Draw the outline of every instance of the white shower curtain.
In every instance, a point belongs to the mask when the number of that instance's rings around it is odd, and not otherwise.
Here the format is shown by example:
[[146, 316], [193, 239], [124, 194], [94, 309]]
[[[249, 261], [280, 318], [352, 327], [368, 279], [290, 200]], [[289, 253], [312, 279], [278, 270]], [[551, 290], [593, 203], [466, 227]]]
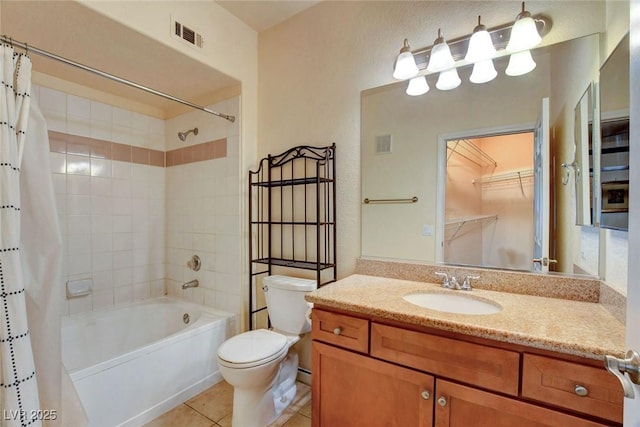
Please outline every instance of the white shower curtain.
[[[62, 239], [59, 225], [49, 161], [49, 142], [46, 122], [36, 103], [32, 102], [21, 169], [20, 185], [21, 195], [21, 238], [20, 243], [21, 261], [25, 288], [27, 314], [33, 350], [43, 424], [51, 426], [60, 425], [69, 415], [61, 401], [62, 376], [61, 353], [61, 316], [64, 292], [61, 275]], [[75, 396], [72, 388], [64, 394], [71, 398]], [[83, 426], [80, 422], [68, 426]]]
[[43, 413], [41, 409], [26, 304], [26, 291], [21, 249], [21, 212], [22, 208], [20, 190], [21, 166], [30, 112], [31, 60], [25, 55], [15, 53], [11, 46], [1, 45], [0, 50], [0, 61], [2, 81], [0, 85], [0, 367], [1, 371], [0, 398], [2, 424], [8, 426], [41, 426]]

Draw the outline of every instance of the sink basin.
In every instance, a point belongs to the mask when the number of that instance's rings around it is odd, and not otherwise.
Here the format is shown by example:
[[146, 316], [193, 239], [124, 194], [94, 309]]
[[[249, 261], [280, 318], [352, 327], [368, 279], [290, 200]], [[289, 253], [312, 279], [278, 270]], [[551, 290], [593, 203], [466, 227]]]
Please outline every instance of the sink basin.
[[460, 293], [417, 293], [405, 295], [403, 299], [415, 305], [434, 310], [451, 313], [477, 315], [494, 314], [502, 311], [502, 307], [498, 304], [492, 301]]

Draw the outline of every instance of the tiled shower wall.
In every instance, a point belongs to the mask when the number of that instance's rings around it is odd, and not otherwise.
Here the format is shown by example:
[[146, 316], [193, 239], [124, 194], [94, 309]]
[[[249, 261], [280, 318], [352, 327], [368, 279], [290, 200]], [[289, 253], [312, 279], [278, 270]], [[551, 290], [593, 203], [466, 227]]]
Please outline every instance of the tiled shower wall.
[[[173, 195], [169, 203], [169, 188], [175, 188], [167, 180], [174, 176], [172, 169], [180, 168], [182, 176], [189, 173], [199, 186], [216, 182], [211, 180], [235, 170], [235, 186], [231, 185], [235, 198], [225, 190], [215, 203], [228, 202], [239, 205], [239, 191], [238, 168], [229, 167], [224, 159], [204, 160], [205, 152], [201, 158], [182, 156], [187, 163], [180, 166], [165, 166], [164, 157], [172, 138], [178, 140], [176, 131], [174, 136], [172, 123], [179, 124], [192, 113], [167, 121], [34, 85], [32, 95], [44, 114], [50, 131], [51, 163], [63, 241], [63, 281], [87, 278], [93, 279], [93, 291], [91, 295], [67, 300], [67, 314], [74, 314], [172, 293], [177, 275], [167, 276], [168, 271], [177, 271], [170, 265], [187, 264], [181, 251], [179, 260], [172, 245], [168, 246], [167, 231], [173, 228], [167, 221], [170, 212], [176, 211], [171, 202], [180, 200]], [[239, 299], [230, 298], [239, 282], [223, 282], [230, 288], [218, 289], [202, 277], [200, 290], [176, 294], [219, 308], [239, 312]], [[203, 125], [199, 134], [202, 141], [227, 138], [223, 133], [234, 127], [209, 124], [222, 118], [196, 116]], [[216, 248], [205, 254], [207, 279], [216, 279]], [[179, 250], [190, 254], [202, 239], [196, 237], [181, 242]], [[216, 148], [216, 153], [208, 152], [208, 158], [221, 155], [221, 141], [214, 144], [201, 144], [202, 148]], [[203, 220], [223, 224], [203, 212], [192, 213]], [[239, 264], [239, 250], [233, 254], [238, 260], [227, 265]], [[215, 212], [227, 212], [225, 208], [216, 205]], [[239, 221], [235, 236], [239, 239]]]
[[[241, 292], [240, 205], [241, 183], [239, 165], [239, 119], [232, 123], [196, 110], [166, 121], [168, 162], [166, 187], [167, 255], [167, 290], [169, 295], [181, 296], [191, 301], [237, 313], [241, 307]], [[239, 98], [234, 98], [218, 104], [211, 108], [238, 117], [239, 107]], [[198, 255], [202, 262], [201, 270], [196, 272], [187, 267], [187, 262], [194, 255]], [[177, 132], [195, 128], [199, 129], [198, 136], [190, 134], [184, 142], [178, 139]], [[182, 284], [197, 278], [200, 284], [198, 288], [181, 289]], [[205, 159], [211, 151], [224, 150], [224, 155], [211, 159]], [[171, 165], [181, 159], [183, 164]], [[186, 158], [191, 159], [191, 163], [184, 163]], [[214, 147], [207, 145], [212, 139]], [[220, 144], [226, 137], [226, 145]]]

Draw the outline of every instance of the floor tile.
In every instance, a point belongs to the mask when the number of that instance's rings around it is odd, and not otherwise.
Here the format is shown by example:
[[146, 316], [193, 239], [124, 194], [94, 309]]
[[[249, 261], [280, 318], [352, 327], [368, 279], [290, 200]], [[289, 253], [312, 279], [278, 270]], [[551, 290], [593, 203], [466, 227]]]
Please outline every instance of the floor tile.
[[311, 419], [302, 415], [298, 414], [294, 414], [284, 425], [283, 427], [311, 427]]
[[193, 398], [187, 401], [186, 405], [192, 408], [213, 421], [217, 422], [232, 414], [233, 406], [233, 387], [223, 381], [206, 390]]
[[[149, 423], [145, 427], [231, 427], [232, 421], [233, 399], [233, 387], [224, 381], [222, 381]], [[311, 427], [311, 407], [310, 403], [311, 395], [311, 387], [298, 381], [296, 396], [291, 404], [269, 427]]]
[[212, 421], [185, 405], [179, 405], [179, 406], [164, 414], [145, 425], [145, 427], [174, 427], [178, 426], [183, 427], [211, 427], [216, 425]]
[[311, 418], [312, 409], [311, 408], [311, 400], [310, 400], [297, 412], [300, 414], [305, 416], [309, 418]]

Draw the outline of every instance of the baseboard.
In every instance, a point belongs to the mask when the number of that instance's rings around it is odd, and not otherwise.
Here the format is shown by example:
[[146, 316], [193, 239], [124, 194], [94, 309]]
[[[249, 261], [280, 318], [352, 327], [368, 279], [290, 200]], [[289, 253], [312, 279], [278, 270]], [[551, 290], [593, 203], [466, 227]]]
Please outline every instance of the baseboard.
[[202, 380], [188, 387], [159, 403], [137, 415], [122, 423], [117, 427], [133, 427], [140, 426], [154, 419], [185, 402], [215, 384], [222, 381], [222, 377], [219, 371], [217, 371]]
[[311, 384], [311, 371], [299, 367], [298, 370], [296, 378], [298, 382], [299, 381], [310, 386]]

